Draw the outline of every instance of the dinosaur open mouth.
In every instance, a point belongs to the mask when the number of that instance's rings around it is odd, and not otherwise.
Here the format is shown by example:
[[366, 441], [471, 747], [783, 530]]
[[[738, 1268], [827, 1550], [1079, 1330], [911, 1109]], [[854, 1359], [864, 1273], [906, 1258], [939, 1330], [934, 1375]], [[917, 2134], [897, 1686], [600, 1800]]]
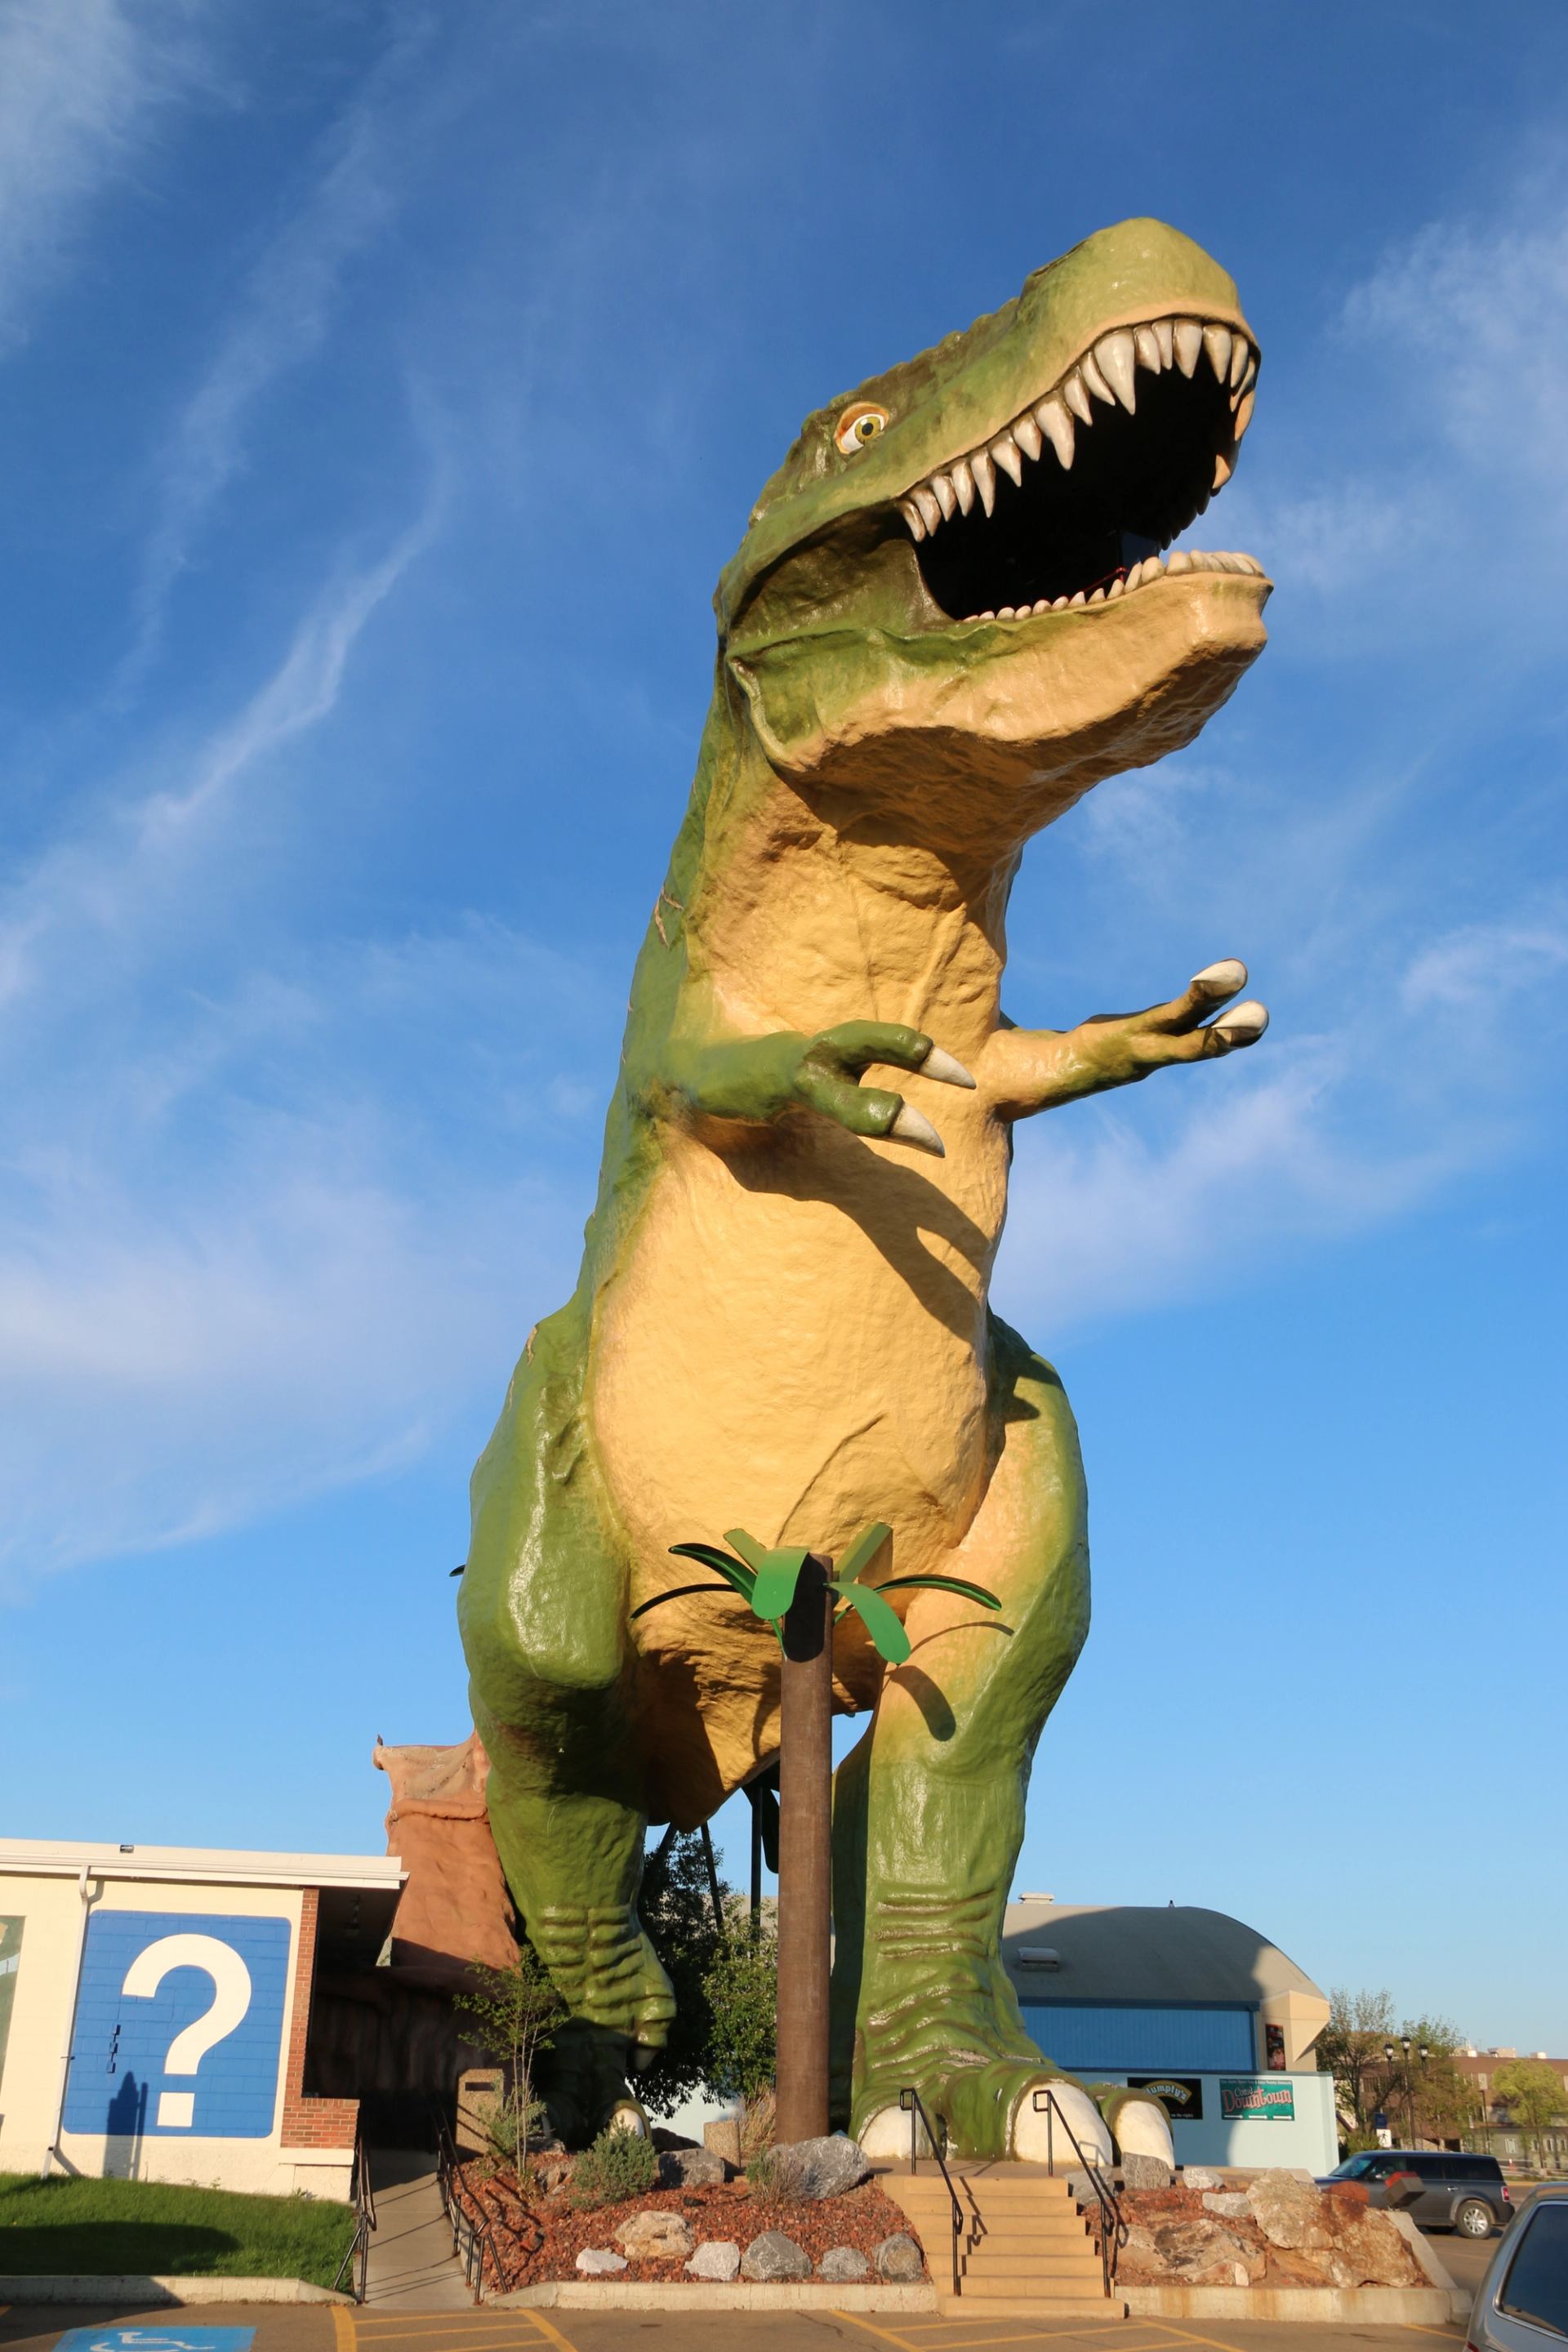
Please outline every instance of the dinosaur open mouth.
[[[1228, 479], [1252, 413], [1258, 356], [1244, 332], [1189, 317], [1173, 317], [1107, 331], [1047, 394], [984, 444], [927, 478], [898, 503], [913, 537], [925, 585], [949, 618], [1013, 618], [1113, 599], [1163, 570], [1159, 553], [1205, 509], [1211, 495]], [[1180, 557], [1170, 567], [1260, 570], [1249, 558]]]

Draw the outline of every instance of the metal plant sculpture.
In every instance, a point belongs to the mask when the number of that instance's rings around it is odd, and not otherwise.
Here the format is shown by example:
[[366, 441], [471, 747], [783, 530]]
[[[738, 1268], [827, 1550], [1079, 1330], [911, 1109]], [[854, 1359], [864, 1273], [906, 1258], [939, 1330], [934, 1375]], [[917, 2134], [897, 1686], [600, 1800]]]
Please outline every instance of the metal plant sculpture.
[[940, 1590], [999, 1611], [997, 1596], [965, 1580], [940, 1574], [911, 1574], [868, 1585], [863, 1576], [891, 1535], [890, 1526], [879, 1520], [854, 1539], [837, 1564], [802, 1545], [768, 1549], [739, 1527], [726, 1532], [730, 1551], [699, 1541], [670, 1546], [672, 1553], [702, 1563], [720, 1581], [683, 1585], [642, 1604], [633, 1614], [641, 1617], [666, 1602], [725, 1589], [746, 1601], [753, 1614], [772, 1625], [782, 1652], [779, 1763], [777, 2130], [783, 2143], [824, 2135], [828, 2127], [828, 2029], [831, 1924], [832, 1644], [835, 1629], [853, 1612], [881, 1657], [895, 1668], [910, 1655], [910, 1635], [884, 1595], [892, 1591]]

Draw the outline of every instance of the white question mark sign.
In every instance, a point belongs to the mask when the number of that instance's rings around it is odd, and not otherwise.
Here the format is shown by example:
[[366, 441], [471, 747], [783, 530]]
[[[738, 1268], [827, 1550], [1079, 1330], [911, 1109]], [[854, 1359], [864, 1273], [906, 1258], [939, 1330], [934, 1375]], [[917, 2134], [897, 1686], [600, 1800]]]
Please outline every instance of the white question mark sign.
[[[214, 1998], [207, 2009], [173, 2037], [164, 2058], [165, 2074], [195, 2075], [207, 2052], [238, 2027], [249, 2009], [253, 1984], [245, 1961], [232, 1947], [211, 1936], [181, 1932], [161, 1937], [143, 1948], [131, 1964], [122, 1981], [121, 1993], [139, 1998], [153, 1998], [165, 1976], [177, 1968], [195, 1966], [213, 1979]], [[160, 2128], [190, 2128], [194, 2123], [195, 2090], [184, 2092], [164, 2091], [160, 2095], [156, 2121]]]

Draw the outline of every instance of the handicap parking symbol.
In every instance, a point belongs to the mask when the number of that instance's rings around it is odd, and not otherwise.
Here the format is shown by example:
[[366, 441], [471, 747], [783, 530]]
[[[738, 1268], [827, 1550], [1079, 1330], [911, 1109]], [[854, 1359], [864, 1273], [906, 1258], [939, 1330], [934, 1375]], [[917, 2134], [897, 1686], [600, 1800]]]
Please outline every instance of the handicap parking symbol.
[[68, 2331], [58, 2339], [56, 2352], [247, 2352], [256, 2334], [253, 2327], [214, 2327], [190, 2328], [177, 2326], [169, 2328], [140, 2327], [108, 2328], [80, 2327]]

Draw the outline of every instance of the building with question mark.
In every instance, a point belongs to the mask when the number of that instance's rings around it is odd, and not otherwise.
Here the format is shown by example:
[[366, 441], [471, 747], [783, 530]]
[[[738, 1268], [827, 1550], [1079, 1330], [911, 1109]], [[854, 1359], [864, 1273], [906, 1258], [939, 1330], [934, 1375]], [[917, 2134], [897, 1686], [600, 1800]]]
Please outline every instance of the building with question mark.
[[359, 2112], [355, 2098], [319, 2095], [312, 2080], [312, 2000], [324, 1954], [340, 1966], [369, 1969], [386, 1943], [405, 1875], [397, 1857], [248, 1853], [155, 1846], [94, 1847], [67, 1841], [0, 1840], [0, 2171], [71, 2171], [220, 2185], [236, 2189], [347, 2197]]

